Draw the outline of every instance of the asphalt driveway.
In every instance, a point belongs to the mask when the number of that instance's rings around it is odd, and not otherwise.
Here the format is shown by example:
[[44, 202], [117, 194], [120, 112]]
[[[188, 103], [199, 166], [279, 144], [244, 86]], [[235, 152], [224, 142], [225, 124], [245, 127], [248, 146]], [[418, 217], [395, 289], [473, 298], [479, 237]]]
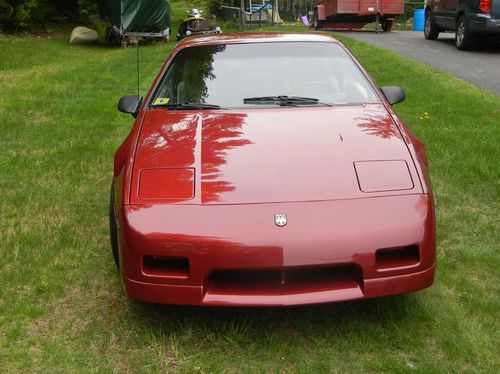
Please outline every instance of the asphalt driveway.
[[441, 33], [437, 41], [426, 40], [422, 32], [404, 31], [394, 31], [390, 33], [376, 33], [372, 31], [362, 31], [358, 32], [336, 32], [339, 34], [370, 43], [396, 52], [400, 54], [448, 72], [453, 75], [477, 86], [500, 95], [500, 43], [491, 43], [482, 45], [474, 51], [458, 51], [454, 44], [454, 33]]

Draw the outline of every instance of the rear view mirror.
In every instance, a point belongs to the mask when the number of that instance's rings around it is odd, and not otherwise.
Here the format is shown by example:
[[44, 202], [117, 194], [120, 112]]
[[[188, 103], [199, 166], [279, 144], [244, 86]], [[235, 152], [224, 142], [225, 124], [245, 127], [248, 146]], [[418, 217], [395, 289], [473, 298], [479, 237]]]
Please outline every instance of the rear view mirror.
[[119, 111], [124, 113], [128, 113], [136, 117], [138, 113], [139, 108], [143, 98], [137, 95], [131, 95], [127, 96], [121, 97], [118, 103], [118, 109]]
[[385, 86], [380, 88], [380, 89], [386, 98], [388, 102], [392, 105], [404, 101], [406, 96], [403, 90], [403, 89], [397, 86]]

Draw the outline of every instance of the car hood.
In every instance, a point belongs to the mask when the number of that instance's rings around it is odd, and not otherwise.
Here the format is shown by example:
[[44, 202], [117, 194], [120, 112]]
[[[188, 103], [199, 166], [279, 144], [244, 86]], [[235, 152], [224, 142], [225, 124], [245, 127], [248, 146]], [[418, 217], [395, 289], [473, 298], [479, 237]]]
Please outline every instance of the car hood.
[[392, 118], [383, 105], [372, 104], [361, 106], [253, 109], [242, 111], [169, 111], [161, 109], [150, 110], [145, 113], [136, 150], [131, 189], [131, 203], [235, 204], [330, 200], [422, 192], [418, 176], [406, 144]]

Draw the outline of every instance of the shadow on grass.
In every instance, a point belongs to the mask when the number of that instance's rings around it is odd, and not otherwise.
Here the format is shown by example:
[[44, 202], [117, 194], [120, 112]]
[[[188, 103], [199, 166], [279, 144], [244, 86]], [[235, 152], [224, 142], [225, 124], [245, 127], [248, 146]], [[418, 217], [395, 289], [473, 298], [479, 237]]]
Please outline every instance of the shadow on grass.
[[290, 343], [294, 340], [296, 345], [305, 339], [316, 341], [330, 341], [337, 338], [345, 340], [345, 344], [350, 341], [356, 341], [363, 339], [367, 342], [372, 341], [377, 344], [393, 344], [394, 337], [399, 335], [404, 336], [410, 331], [425, 331], [424, 325], [432, 320], [432, 317], [419, 300], [419, 296], [414, 294], [358, 301], [305, 306], [276, 308], [231, 308], [168, 306], [130, 301], [131, 310], [137, 323], [155, 338], [167, 338], [187, 335], [191, 336], [195, 335], [198, 339], [211, 341], [221, 339], [242, 345], [248, 345], [257, 342], [274, 344], [277, 339], [285, 344], [290, 339]]

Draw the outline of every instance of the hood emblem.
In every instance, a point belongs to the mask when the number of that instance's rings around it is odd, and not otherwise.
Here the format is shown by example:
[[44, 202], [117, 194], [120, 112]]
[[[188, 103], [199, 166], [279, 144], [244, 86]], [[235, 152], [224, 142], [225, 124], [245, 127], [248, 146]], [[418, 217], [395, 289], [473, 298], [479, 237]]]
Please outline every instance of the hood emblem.
[[287, 223], [287, 218], [286, 214], [275, 214], [274, 219], [275, 217], [275, 223], [277, 226], [282, 227], [286, 225]]

